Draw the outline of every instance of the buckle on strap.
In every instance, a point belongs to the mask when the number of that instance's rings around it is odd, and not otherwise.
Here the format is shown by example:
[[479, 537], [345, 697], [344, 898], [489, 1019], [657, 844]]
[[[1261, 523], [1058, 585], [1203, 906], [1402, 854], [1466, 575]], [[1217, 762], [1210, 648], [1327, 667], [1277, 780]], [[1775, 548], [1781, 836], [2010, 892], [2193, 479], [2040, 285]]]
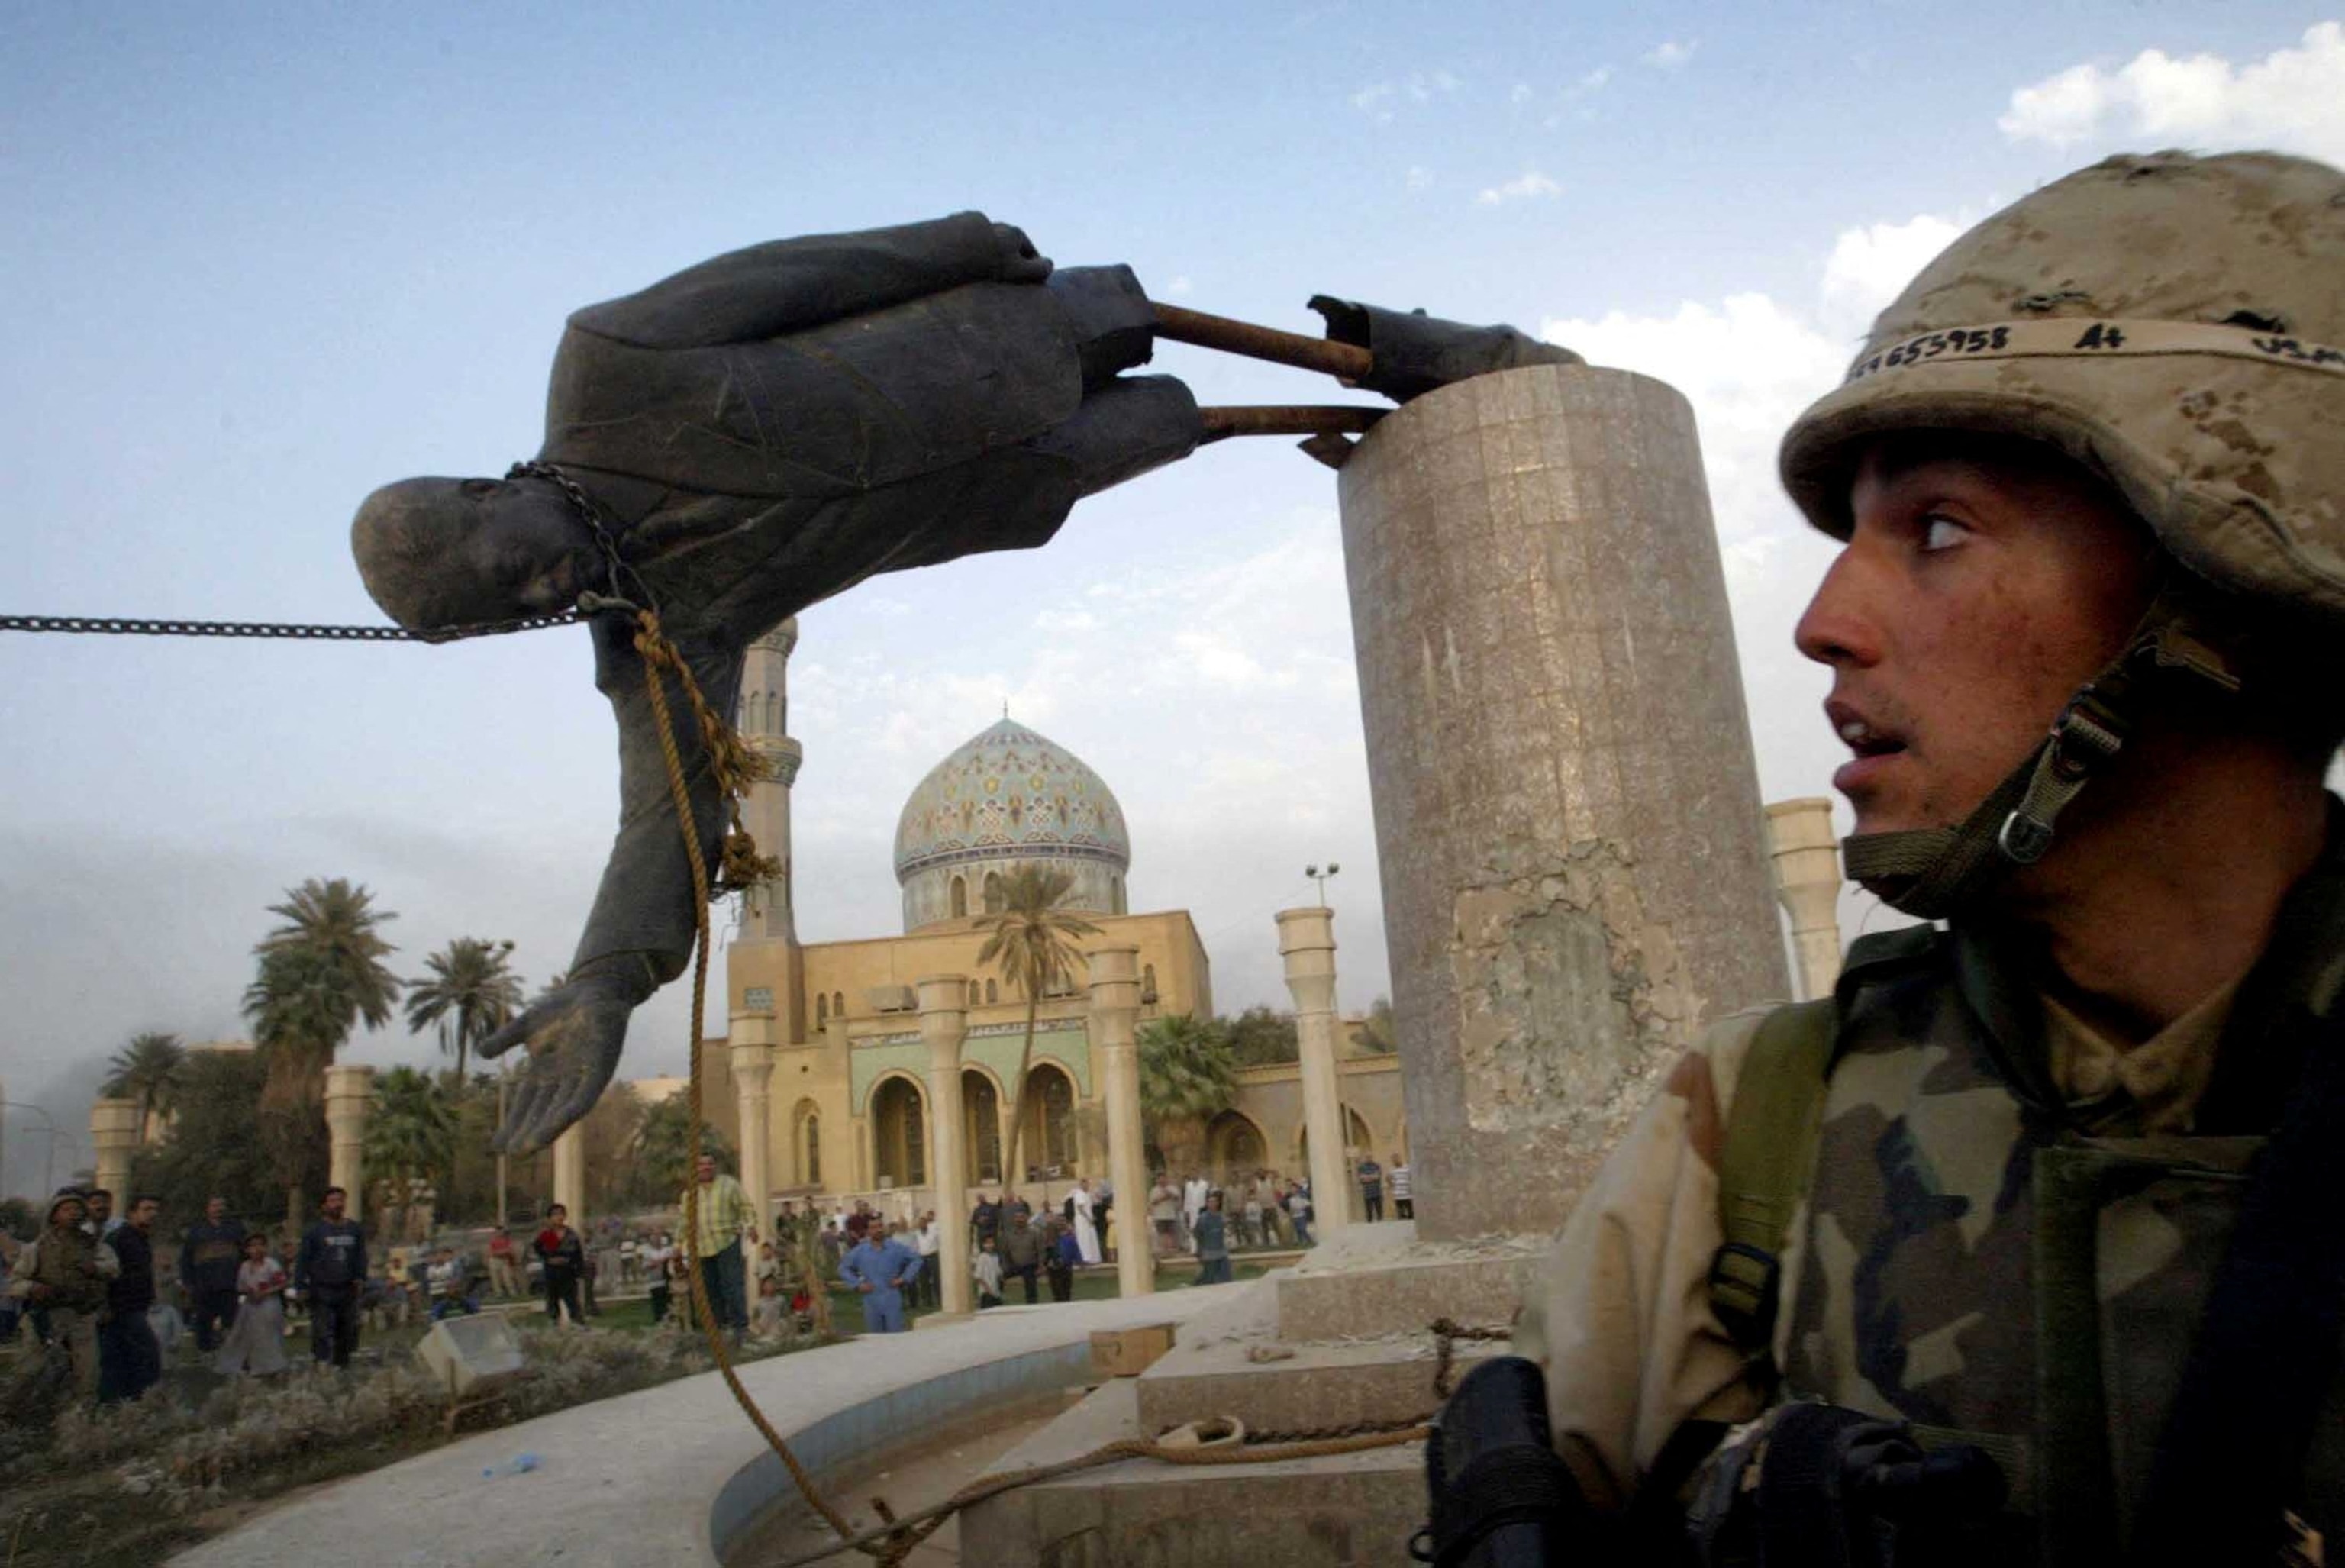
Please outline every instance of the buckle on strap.
[[1728, 1239], [1714, 1252], [1706, 1284], [1711, 1306], [1735, 1341], [1746, 1350], [1761, 1349], [1771, 1342], [1781, 1292], [1782, 1266], [1779, 1255], [1750, 1243]]

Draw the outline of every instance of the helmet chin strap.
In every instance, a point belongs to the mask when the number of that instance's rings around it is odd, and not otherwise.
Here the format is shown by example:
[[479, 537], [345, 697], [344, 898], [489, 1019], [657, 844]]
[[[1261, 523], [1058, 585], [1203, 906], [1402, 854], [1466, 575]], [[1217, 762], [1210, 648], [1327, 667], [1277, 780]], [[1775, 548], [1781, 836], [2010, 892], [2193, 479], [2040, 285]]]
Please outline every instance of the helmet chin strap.
[[2153, 701], [2152, 681], [2170, 672], [2193, 676], [2225, 692], [2236, 692], [2241, 683], [2228, 660], [2193, 630], [2180, 595], [2170, 581], [2155, 596], [2123, 653], [2072, 696], [2041, 743], [1957, 826], [1851, 835], [1842, 841], [1845, 873], [1902, 912], [1934, 920], [1961, 913], [2012, 868], [2035, 863], [2050, 850], [2059, 813], [2117, 758], [2143, 712]]

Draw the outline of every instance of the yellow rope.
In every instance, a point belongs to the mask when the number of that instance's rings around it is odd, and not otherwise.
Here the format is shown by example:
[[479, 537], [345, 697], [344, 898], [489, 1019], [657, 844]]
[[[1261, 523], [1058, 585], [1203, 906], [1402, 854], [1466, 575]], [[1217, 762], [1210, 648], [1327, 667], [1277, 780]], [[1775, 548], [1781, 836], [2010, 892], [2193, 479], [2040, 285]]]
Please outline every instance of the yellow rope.
[[[898, 1521], [878, 1499], [873, 1502], [884, 1523], [859, 1535], [827, 1500], [741, 1381], [706, 1294], [698, 1249], [699, 1185], [695, 1175], [685, 1186], [685, 1219], [688, 1305], [695, 1313], [726, 1388], [782, 1462], [807, 1503], [840, 1539], [839, 1544], [781, 1565], [795, 1568], [856, 1549], [882, 1564], [897, 1564], [960, 1508], [1015, 1488], [1132, 1458], [1196, 1466], [1269, 1462], [1346, 1453], [1421, 1441], [1432, 1431], [1420, 1421], [1381, 1432], [1239, 1448], [1169, 1448], [1147, 1439], [1119, 1440], [1071, 1460], [980, 1481], [930, 1509]], [[746, 888], [778, 868], [760, 856], [736, 818], [738, 797], [764, 775], [764, 765], [720, 715], [711, 710], [681, 654], [664, 634], [655, 612], [640, 608], [634, 646], [644, 661], [646, 690], [658, 727], [664, 760], [695, 886], [696, 931], [692, 989], [688, 1086], [689, 1152], [695, 1168], [702, 1153], [703, 1101], [702, 1038], [709, 952], [710, 879], [693, 815], [685, 770], [675, 736], [662, 670], [673, 673], [692, 710], [728, 815], [724, 867], [734, 886]], [[808, 1280], [809, 1289], [827, 1288], [825, 1281]]]
[[[696, 939], [692, 988], [688, 1085], [689, 1153], [695, 1168], [702, 1152], [704, 990], [709, 961], [709, 881], [661, 671], [672, 670], [694, 711], [719, 786], [731, 799], [758, 777], [753, 756], [746, 769], [739, 760], [748, 753], [727, 725], [709, 709], [685, 662], [663, 632], [655, 612], [641, 608], [634, 644], [645, 665], [646, 689], [656, 722], [674, 804], [678, 816], [695, 894]], [[695, 1311], [724, 1381], [741, 1409], [781, 1461], [807, 1502], [843, 1540], [854, 1533], [847, 1519], [820, 1493], [807, 1471], [740, 1381], [706, 1290], [698, 1247], [699, 1183], [695, 1174], [686, 1182], [685, 1214], [688, 1305]], [[887, 1562], [889, 1555], [866, 1548], [868, 1553]]]

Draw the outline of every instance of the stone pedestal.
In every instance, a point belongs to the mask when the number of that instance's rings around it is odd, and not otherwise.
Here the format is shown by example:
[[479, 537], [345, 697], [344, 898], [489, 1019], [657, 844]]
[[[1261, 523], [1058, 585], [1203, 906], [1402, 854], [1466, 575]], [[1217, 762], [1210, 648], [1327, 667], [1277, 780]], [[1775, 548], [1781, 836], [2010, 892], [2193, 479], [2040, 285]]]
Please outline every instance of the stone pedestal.
[[557, 1136], [553, 1145], [553, 1200], [566, 1208], [568, 1224], [584, 1233], [588, 1218], [586, 1197], [586, 1170], [584, 1123], [575, 1124]]
[[1690, 404], [1673, 388], [1638, 374], [1585, 366], [1537, 366], [1479, 377], [1426, 394], [1387, 416], [1356, 445], [1340, 473], [1340, 500], [1420, 1228], [1428, 1238], [1554, 1227], [1673, 1060], [1709, 1019], [1788, 993], [1728, 605]]
[[770, 1156], [771, 1139], [770, 1083], [776, 1062], [774, 1014], [769, 1011], [736, 1012], [730, 1018], [728, 1064], [736, 1093], [739, 1138], [740, 1180], [753, 1206], [759, 1239], [772, 1240]]
[[1142, 1130], [1134, 1024], [1140, 1003], [1136, 945], [1096, 949], [1088, 954], [1092, 1041], [1101, 1054], [1107, 1125], [1109, 1172], [1113, 1189], [1119, 1237], [1117, 1265], [1120, 1295], [1130, 1298], [1154, 1290], [1154, 1230], [1148, 1218], [1149, 1184]]
[[95, 1149], [95, 1177], [96, 1186], [114, 1194], [115, 1214], [127, 1214], [131, 1195], [128, 1190], [132, 1161], [139, 1144], [140, 1120], [137, 1101], [127, 1098], [99, 1098], [93, 1102], [90, 1116], [90, 1132]]
[[973, 1307], [969, 1254], [969, 1214], [964, 1152], [960, 1050], [966, 1035], [967, 980], [963, 975], [928, 976], [917, 983], [920, 1032], [929, 1049], [929, 1101], [930, 1180], [939, 1217], [940, 1244], [935, 1265], [940, 1269], [940, 1307], [945, 1312], [969, 1312]]
[[1324, 1239], [1352, 1224], [1352, 1176], [1345, 1146], [1345, 1130], [1336, 1068], [1335, 967], [1331, 911], [1323, 905], [1283, 911], [1275, 916], [1286, 983], [1296, 1010], [1300, 1079], [1307, 1137], [1315, 1231]]
[[1842, 948], [1838, 921], [1838, 905], [1842, 881], [1829, 799], [1813, 797], [1771, 803], [1765, 809], [1777, 892], [1789, 916], [1802, 998], [1817, 998], [1831, 994], [1841, 967]]
[[324, 1109], [330, 1134], [330, 1184], [346, 1189], [346, 1216], [354, 1221], [362, 1217], [365, 1208], [364, 1134], [371, 1104], [373, 1067], [362, 1065], [340, 1065], [328, 1068], [324, 1086]]

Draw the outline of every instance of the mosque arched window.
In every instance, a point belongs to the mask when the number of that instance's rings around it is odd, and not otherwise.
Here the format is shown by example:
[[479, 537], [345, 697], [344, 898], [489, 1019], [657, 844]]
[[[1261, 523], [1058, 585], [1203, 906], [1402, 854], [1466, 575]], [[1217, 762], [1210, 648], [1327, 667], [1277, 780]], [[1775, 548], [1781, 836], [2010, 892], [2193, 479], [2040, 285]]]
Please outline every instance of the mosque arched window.
[[955, 918], [966, 917], [968, 913], [968, 891], [965, 878], [956, 874], [949, 882], [949, 914]]
[[985, 1002], [990, 1004], [998, 1002], [998, 982], [990, 978], [984, 983]]
[[978, 981], [972, 980], [969, 983], [969, 1004], [973, 1007], [981, 1004], [981, 989]]
[[819, 1116], [810, 1115], [806, 1119], [804, 1140], [806, 1185], [818, 1186], [821, 1183], [820, 1146], [819, 1140]]
[[843, 992], [834, 992], [832, 998], [832, 1011], [835, 1017], [844, 1020], [847, 1015], [847, 1006]]
[[875, 1173], [884, 1186], [920, 1185], [927, 1179], [923, 1107], [919, 1091], [906, 1078], [891, 1076], [878, 1085], [871, 1103], [872, 1132]]
[[1142, 980], [1141, 998], [1143, 1003], [1154, 1003], [1159, 995], [1156, 973], [1152, 965], [1143, 965]]
[[1003, 912], [1006, 907], [1006, 898], [1003, 882], [999, 873], [989, 871], [985, 876], [982, 886], [983, 906], [986, 913], [996, 914]]
[[1119, 916], [1126, 913], [1125, 893], [1124, 885], [1120, 876], [1110, 875], [1111, 912]]
[[1045, 1163], [1066, 1167], [1073, 1162], [1073, 1100], [1071, 1085], [1064, 1074], [1053, 1072], [1046, 1076], [1041, 1084], [1042, 1149]]
[[783, 702], [778, 693], [766, 695], [766, 718], [768, 733], [777, 736], [785, 733], [785, 724]]
[[827, 995], [818, 993], [817, 999], [816, 1020], [818, 1030], [827, 1023], [830, 1013], [828, 999]]

